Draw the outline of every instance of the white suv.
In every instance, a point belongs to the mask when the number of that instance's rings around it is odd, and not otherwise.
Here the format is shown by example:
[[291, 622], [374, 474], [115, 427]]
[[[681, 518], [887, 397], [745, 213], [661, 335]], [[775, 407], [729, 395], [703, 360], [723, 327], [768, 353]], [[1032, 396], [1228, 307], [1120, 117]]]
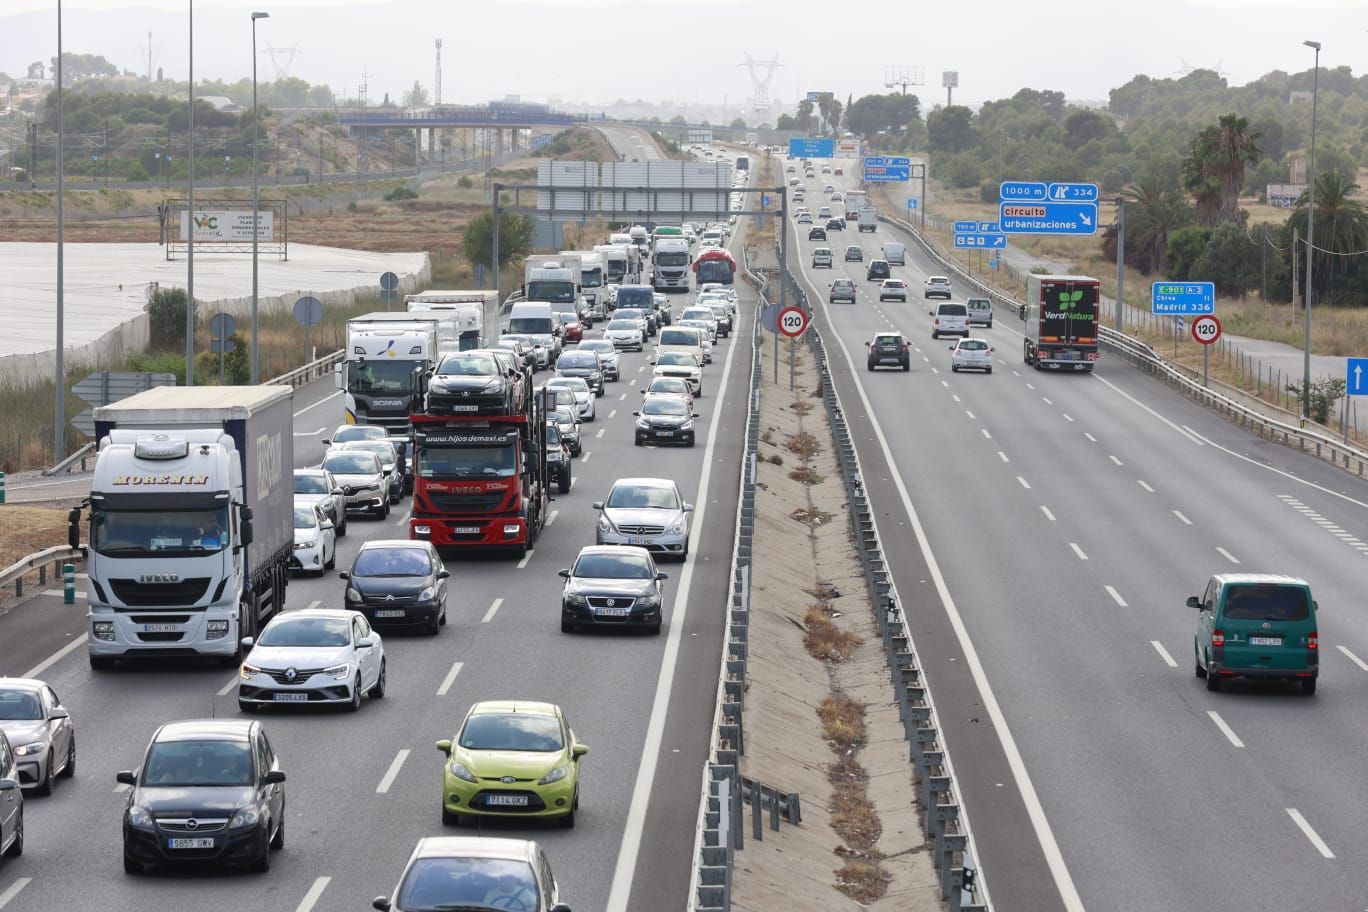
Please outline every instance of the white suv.
[[938, 305], [936, 309], [927, 313], [934, 318], [932, 334], [932, 339], [937, 339], [943, 335], [959, 335], [965, 337], [969, 335], [968, 311], [966, 305], [962, 303], [945, 302]]
[[833, 256], [832, 252], [829, 248], [821, 247], [813, 250], [812, 257], [812, 267], [816, 268], [820, 267], [833, 268]]
[[929, 276], [926, 281], [925, 286], [924, 297], [929, 298], [939, 296], [947, 299], [950, 298], [952, 293], [950, 280], [944, 276]]

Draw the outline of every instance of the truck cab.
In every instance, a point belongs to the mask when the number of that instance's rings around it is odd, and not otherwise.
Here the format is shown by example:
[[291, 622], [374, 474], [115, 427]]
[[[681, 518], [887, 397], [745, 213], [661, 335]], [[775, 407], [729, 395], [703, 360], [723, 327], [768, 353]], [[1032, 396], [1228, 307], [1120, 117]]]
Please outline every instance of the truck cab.
[[392, 433], [406, 433], [412, 413], [421, 410], [429, 373], [439, 357], [435, 320], [420, 321], [403, 324], [348, 323], [345, 361], [335, 367], [336, 386], [345, 392], [344, 415], [348, 424], [374, 424], [382, 426]]

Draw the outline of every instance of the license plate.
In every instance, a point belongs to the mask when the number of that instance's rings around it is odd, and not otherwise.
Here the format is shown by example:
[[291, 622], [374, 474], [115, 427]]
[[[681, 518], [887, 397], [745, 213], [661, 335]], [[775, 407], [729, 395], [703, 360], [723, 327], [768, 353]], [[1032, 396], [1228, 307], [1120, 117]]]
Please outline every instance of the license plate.
[[489, 806], [528, 806], [528, 796], [524, 795], [502, 795], [496, 794], [486, 796], [486, 804]]
[[628, 542], [629, 545], [635, 545], [644, 546], [649, 545], [651, 541], [649, 538], [639, 537], [629, 537]]
[[308, 702], [308, 695], [303, 693], [281, 692], [277, 692], [273, 694], [273, 702]]
[[454, 404], [450, 406], [451, 411], [456, 412], [474, 412], [478, 410], [478, 405], [458, 404]]
[[198, 837], [196, 838], [172, 838], [168, 839], [168, 849], [213, 849], [215, 844], [213, 837]]
[[664, 437], [670, 437], [674, 436], [675, 432], [673, 431], [662, 430], [658, 430], [654, 432], [657, 436]]
[[1282, 638], [1274, 636], [1249, 636], [1249, 644], [1255, 646], [1282, 646]]
[[394, 618], [403, 617], [406, 612], [402, 609], [381, 609], [373, 611], [376, 618]]
[[455, 526], [452, 531], [456, 534], [479, 534], [481, 530], [479, 526]]
[[629, 613], [629, 609], [621, 608], [601, 608], [596, 610], [596, 615], [600, 617], [626, 617]]
[[176, 632], [180, 629], [180, 625], [165, 623], [154, 623], [140, 625], [141, 632], [157, 633], [164, 632]]

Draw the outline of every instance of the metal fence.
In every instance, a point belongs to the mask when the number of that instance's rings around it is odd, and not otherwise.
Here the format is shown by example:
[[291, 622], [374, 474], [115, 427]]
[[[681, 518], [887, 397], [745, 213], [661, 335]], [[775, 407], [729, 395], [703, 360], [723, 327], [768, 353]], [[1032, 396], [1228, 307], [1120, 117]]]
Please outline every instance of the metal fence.
[[46, 586], [50, 566], [53, 578], [62, 579], [62, 564], [83, 561], [85, 557], [85, 548], [71, 548], [67, 546], [58, 546], [24, 557], [7, 568], [0, 570], [0, 591], [12, 584], [15, 598], [24, 596], [24, 580], [29, 574], [37, 572], [39, 578], [38, 583], [39, 587]]

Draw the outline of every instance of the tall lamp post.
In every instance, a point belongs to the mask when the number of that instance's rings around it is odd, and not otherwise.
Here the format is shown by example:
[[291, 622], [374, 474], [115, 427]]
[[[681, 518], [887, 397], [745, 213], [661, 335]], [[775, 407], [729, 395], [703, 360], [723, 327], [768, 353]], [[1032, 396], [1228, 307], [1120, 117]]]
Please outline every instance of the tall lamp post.
[[[65, 394], [66, 390], [64, 356], [64, 169], [63, 165], [64, 147], [63, 71], [62, 16], [61, 1], [57, 2], [57, 33], [58, 53], [56, 63], [57, 137], [56, 141], [57, 175], [57, 245], [56, 326], [54, 428], [54, 466], [64, 458], [65, 426]], [[36, 163], [30, 155], [30, 175], [36, 174]]]
[[1314, 255], [1314, 226], [1315, 140], [1317, 111], [1318, 79], [1320, 43], [1308, 40], [1302, 43], [1306, 46], [1312, 48], [1315, 54], [1315, 69], [1313, 73], [1313, 104], [1310, 155], [1308, 174], [1308, 202], [1307, 257], [1305, 274], [1304, 315], [1304, 372], [1302, 390], [1302, 416], [1304, 421], [1310, 418], [1311, 362], [1311, 315], [1313, 259]]
[[188, 1], [189, 20], [188, 135], [187, 216], [189, 220], [187, 240], [187, 284], [185, 358], [185, 386], [192, 386], [194, 381], [194, 336], [195, 314], [194, 279], [195, 219], [194, 191], [195, 177], [194, 134], [194, 117], [195, 97], [193, 69], [193, 0]]
[[252, 158], [252, 210], [253, 218], [251, 311], [252, 315], [250, 377], [251, 385], [259, 384], [259, 359], [258, 338], [259, 320], [258, 271], [259, 210], [258, 146], [259, 124], [257, 97], [257, 67], [256, 26], [257, 20], [270, 17], [268, 12], [252, 12], [251, 16], [252, 32], [252, 72], [253, 94], [252, 103], [253, 125]]

